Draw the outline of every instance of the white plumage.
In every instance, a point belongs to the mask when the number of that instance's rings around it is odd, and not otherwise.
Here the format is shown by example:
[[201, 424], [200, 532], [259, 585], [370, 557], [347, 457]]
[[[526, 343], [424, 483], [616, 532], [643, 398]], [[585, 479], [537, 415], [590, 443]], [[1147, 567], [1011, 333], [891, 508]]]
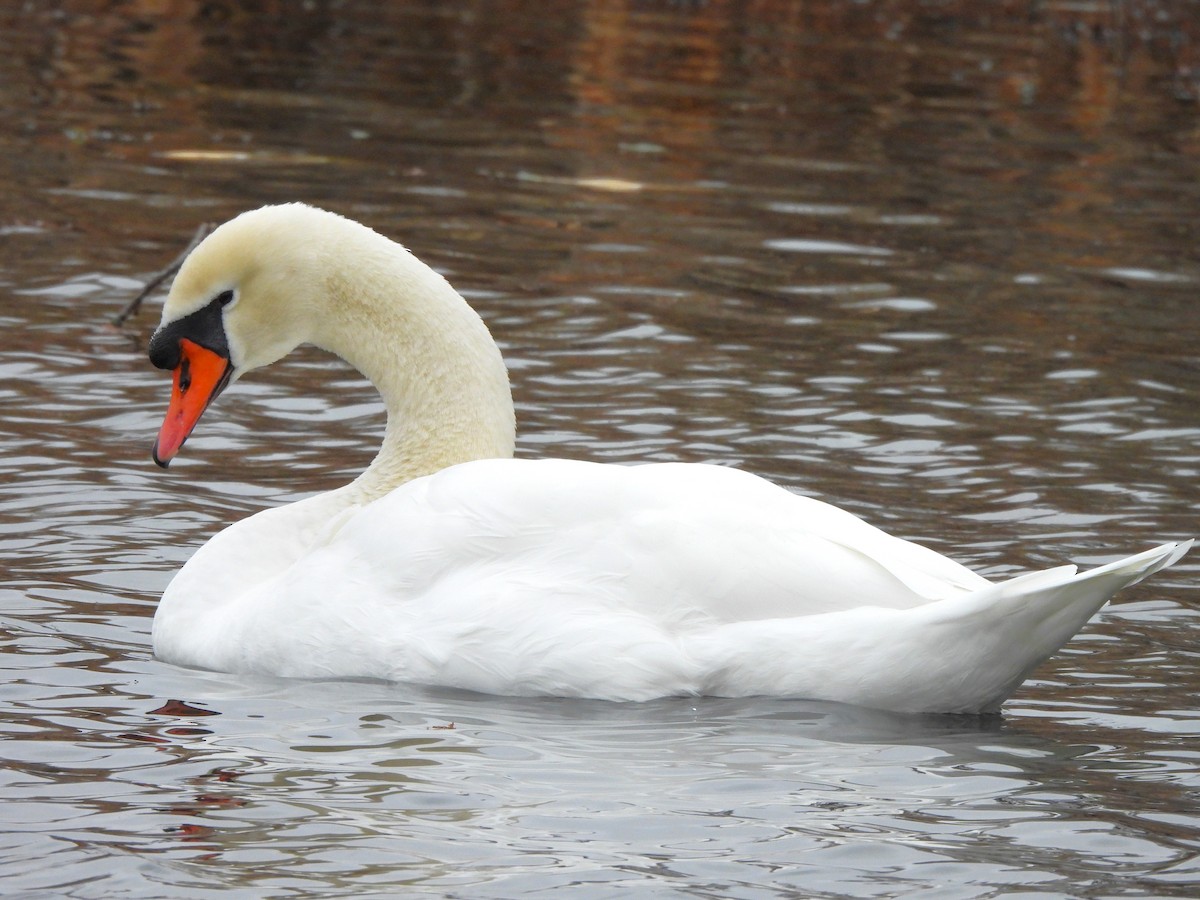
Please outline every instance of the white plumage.
[[493, 693], [639, 700], [671, 695], [772, 695], [834, 700], [899, 711], [982, 712], [995, 711], [1034, 667], [1064, 644], [1116, 591], [1176, 561], [1192, 543], [1169, 544], [1080, 575], [1070, 565], [995, 584], [925, 547], [896, 539], [831, 505], [796, 495], [744, 471], [696, 464], [610, 465], [554, 459], [512, 460], [513, 408], [500, 356], [478, 317], [446, 282], [399, 246], [356, 223], [310, 207], [292, 205], [249, 212], [219, 229], [188, 258], [168, 298], [159, 332], [174, 341], [180, 320], [208, 308], [224, 290], [236, 298], [218, 310], [233, 379], [307, 341], [341, 354], [374, 380], [389, 409], [389, 425], [380, 454], [365, 473], [345, 488], [250, 517], [221, 532], [196, 553], [170, 585], [154, 620], [154, 650], [167, 661], [206, 668], [311, 677], [359, 676], [460, 687]]

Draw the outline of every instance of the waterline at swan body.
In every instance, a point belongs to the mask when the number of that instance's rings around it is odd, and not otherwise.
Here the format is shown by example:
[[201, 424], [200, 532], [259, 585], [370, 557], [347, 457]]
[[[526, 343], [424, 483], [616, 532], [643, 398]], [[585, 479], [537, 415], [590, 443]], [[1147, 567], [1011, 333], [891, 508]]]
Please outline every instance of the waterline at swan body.
[[770, 695], [835, 700], [903, 712], [994, 712], [1033, 668], [1061, 647], [1115, 592], [1178, 560], [1192, 542], [1171, 543], [1083, 574], [1066, 566], [994, 584], [927, 548], [889, 536], [849, 513], [728, 467], [694, 464], [607, 465], [570, 460], [513, 460], [514, 414], [504, 363], [483, 322], [446, 281], [398, 245], [355, 221], [293, 203], [247, 213], [220, 227], [191, 254], [174, 282], [150, 350], [152, 362], [175, 373], [171, 402], [154, 450], [156, 462], [169, 464], [213, 398], [245, 372], [277, 360], [301, 343], [313, 343], [345, 358], [376, 384], [388, 410], [388, 424], [378, 456], [360, 477], [341, 489], [249, 517], [211, 538], [170, 583], [154, 619], [154, 650], [165, 661], [204, 668], [309, 677], [374, 677], [507, 694], [638, 700], [675, 695]]

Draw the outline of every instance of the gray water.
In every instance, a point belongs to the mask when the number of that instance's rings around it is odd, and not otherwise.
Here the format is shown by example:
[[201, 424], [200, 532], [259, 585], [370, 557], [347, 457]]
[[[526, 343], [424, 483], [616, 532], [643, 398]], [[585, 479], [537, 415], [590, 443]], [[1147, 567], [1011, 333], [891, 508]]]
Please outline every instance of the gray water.
[[342, 484], [368, 462], [382, 430], [382, 408], [355, 372], [311, 349], [239, 383], [209, 413], [169, 473], [148, 458], [169, 386], [143, 355], [158, 303], [117, 329], [109, 321], [200, 225], [263, 203], [303, 199], [355, 217], [403, 242], [450, 278], [487, 320], [511, 364], [523, 455], [732, 463], [841, 506], [997, 578], [1066, 561], [1089, 565], [1197, 532], [1199, 460], [1200, 29], [1192, 6], [1162, 2], [1017, 5], [917, 2], [465, 2], [257, 4], [43, 3], [0, 13], [0, 627], [3, 640], [0, 886], [5, 897], [523, 897], [570, 889], [578, 897], [1156, 896], [1200, 896], [1198, 555], [1125, 594], [1030, 679], [996, 719], [904, 717], [796, 700], [670, 700], [644, 704], [514, 700], [387, 684], [295, 682], [186, 671], [154, 661], [148, 639], [155, 602], [172, 575], [206, 537], [244, 515]]

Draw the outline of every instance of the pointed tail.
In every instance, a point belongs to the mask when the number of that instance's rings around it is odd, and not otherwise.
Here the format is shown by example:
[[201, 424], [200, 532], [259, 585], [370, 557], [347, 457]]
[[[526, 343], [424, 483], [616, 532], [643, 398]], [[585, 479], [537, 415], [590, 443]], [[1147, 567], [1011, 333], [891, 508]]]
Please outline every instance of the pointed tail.
[[1162, 546], [1079, 574], [1073, 565], [1025, 575], [958, 596], [907, 609], [865, 607], [811, 616], [730, 623], [688, 646], [710, 674], [698, 692], [730, 696], [761, 694], [831, 700], [901, 712], [950, 713], [994, 713], [1034, 669], [1064, 645], [1116, 592], [1178, 561], [1193, 544], [1191, 540]]
[[[1071, 565], [1016, 577], [978, 592], [958, 602], [927, 608], [947, 625], [962, 619], [971, 619], [971, 629], [990, 650], [979, 658], [1005, 661], [975, 685], [985, 695], [975, 703], [983, 711], [996, 710], [1030, 673], [1071, 639], [1117, 592], [1177, 562], [1193, 545], [1193, 540], [1170, 543], [1078, 574]], [[983, 663], [975, 675], [984, 675], [989, 667]], [[984, 685], [987, 680], [994, 681], [990, 689]]]

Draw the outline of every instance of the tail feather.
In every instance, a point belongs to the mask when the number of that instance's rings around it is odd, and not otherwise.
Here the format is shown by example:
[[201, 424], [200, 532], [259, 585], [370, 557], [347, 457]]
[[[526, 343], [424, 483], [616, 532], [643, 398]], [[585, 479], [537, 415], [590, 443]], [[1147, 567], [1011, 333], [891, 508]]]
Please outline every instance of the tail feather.
[[1079, 628], [1119, 590], [1138, 582], [1179, 560], [1193, 545], [1193, 540], [1168, 543], [1147, 551], [1080, 573], [1073, 564], [1021, 575], [983, 589], [949, 603], [932, 604], [926, 608], [931, 616], [930, 621], [945, 622], [982, 616], [996, 621], [1007, 620], [1025, 613], [1035, 619], [1050, 615], [1063, 606], [1078, 607], [1083, 614]]
[[1194, 544], [1194, 538], [1185, 541], [1168, 543], [1144, 552], [1097, 568], [1085, 573], [1090, 576], [1103, 575], [1118, 572], [1125, 573], [1130, 576], [1125, 585], [1134, 584], [1162, 569], [1169, 567], [1183, 557]]
[[[691, 644], [689, 649], [710, 673], [700, 692], [726, 695], [769, 694], [826, 699], [903, 712], [994, 713], [1037, 666], [1063, 646], [1117, 591], [1177, 561], [1193, 544], [1188, 541], [1168, 544], [1079, 574], [1072, 565], [1024, 575], [953, 598], [903, 610], [866, 607], [814, 616], [732, 623]], [[756, 647], [752, 657], [743, 653], [746, 646]]]
[[[1178, 560], [1192, 546], [1192, 540], [1171, 543], [1077, 574], [1069, 574], [1067, 566], [1041, 574], [1057, 576], [1041, 582], [1025, 582], [1030, 588], [1013, 594], [1009, 604], [1002, 602], [997, 605], [997, 612], [1015, 614], [1019, 619], [1028, 618], [1036, 630], [1037, 643], [1045, 646], [1047, 656], [1068, 640], [1119, 591], [1143, 579]], [[1015, 587], [1022, 579], [1016, 579], [1002, 585]], [[1005, 610], [1007, 604], [1019, 608]]]
[[991, 649], [995, 659], [1006, 661], [1006, 665], [996, 666], [993, 675], [996, 682], [989, 697], [978, 704], [985, 711], [997, 709], [1034, 669], [1062, 647], [1119, 591], [1178, 561], [1192, 547], [1192, 540], [1168, 544], [1077, 574], [1074, 566], [1065, 566], [1018, 577], [976, 593], [944, 620], [966, 618], [974, 619], [971, 626]]

